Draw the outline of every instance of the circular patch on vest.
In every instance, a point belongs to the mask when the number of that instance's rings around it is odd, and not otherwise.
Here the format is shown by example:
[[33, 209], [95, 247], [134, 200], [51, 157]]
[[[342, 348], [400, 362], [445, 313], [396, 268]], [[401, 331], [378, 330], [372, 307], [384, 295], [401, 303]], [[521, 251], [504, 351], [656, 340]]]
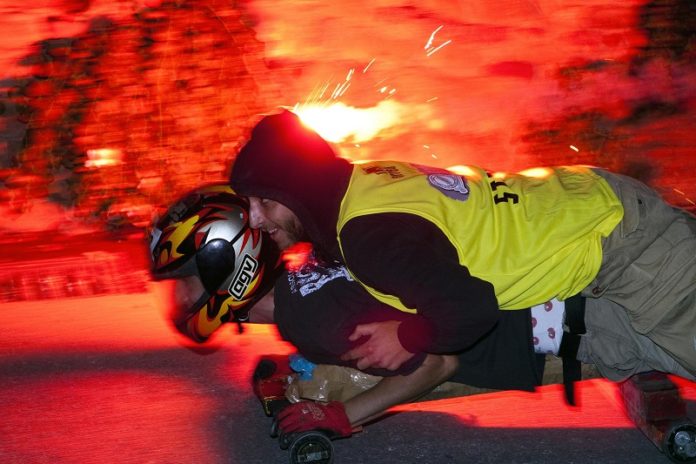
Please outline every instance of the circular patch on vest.
[[455, 174], [443, 174], [439, 173], [437, 174], [428, 174], [428, 180], [429, 184], [437, 189], [445, 195], [455, 200], [466, 201], [469, 195], [469, 188], [464, 178]]

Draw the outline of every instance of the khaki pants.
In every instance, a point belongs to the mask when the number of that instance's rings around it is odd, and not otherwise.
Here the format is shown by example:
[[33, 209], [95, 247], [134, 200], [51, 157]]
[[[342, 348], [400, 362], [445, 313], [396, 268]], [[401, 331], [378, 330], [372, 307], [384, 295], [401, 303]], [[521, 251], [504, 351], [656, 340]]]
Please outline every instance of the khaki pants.
[[584, 362], [596, 364], [601, 374], [613, 380], [622, 380], [635, 373], [651, 370], [659, 370], [696, 380], [696, 218], [665, 203], [655, 191], [634, 179], [600, 170], [596, 171], [607, 180], [624, 205], [624, 217], [617, 227], [603, 242], [603, 262], [597, 277], [581, 294], [587, 297], [586, 314], [587, 334], [581, 342], [578, 359]]

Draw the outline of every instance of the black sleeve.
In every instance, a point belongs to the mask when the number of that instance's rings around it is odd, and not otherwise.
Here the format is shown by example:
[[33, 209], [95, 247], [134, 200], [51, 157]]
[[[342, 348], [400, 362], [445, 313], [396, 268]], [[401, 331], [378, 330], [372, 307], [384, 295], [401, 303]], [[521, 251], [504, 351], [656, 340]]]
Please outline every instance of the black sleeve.
[[472, 276], [466, 267], [459, 264], [456, 250], [441, 230], [433, 224], [419, 216], [400, 213], [383, 213], [353, 218], [344, 226], [340, 237], [347, 266], [356, 277], [367, 285], [383, 293], [398, 296], [404, 305], [417, 310], [418, 316], [402, 323], [399, 330], [399, 336], [403, 346], [411, 352], [450, 353], [459, 351], [472, 345], [494, 326], [498, 317], [498, 307], [492, 284]]
[[[344, 267], [330, 269], [322, 268], [312, 274], [286, 273], [277, 280], [274, 295], [275, 308], [274, 313], [274, 320], [282, 337], [296, 347], [299, 353], [312, 362], [319, 364], [341, 365], [356, 368], [355, 361], [345, 362], [340, 359], [341, 355], [364, 341], [360, 340], [351, 343], [348, 338], [358, 324], [387, 320], [407, 320], [413, 316], [380, 303], [371, 296], [356, 282], [350, 279]], [[417, 353], [396, 371], [377, 368], [363, 369], [368, 374], [382, 376], [407, 375], [419, 367], [425, 359], [425, 353]]]

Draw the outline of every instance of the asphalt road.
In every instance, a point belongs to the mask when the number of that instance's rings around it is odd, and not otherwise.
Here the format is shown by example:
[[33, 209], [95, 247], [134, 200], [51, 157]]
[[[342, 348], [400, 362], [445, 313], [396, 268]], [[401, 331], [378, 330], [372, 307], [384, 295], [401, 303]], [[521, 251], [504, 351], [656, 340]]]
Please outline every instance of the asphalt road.
[[[288, 455], [269, 434], [270, 423], [251, 391], [249, 379], [259, 355], [291, 351], [269, 327], [251, 327], [241, 336], [231, 327], [214, 340], [206, 352], [187, 348], [165, 323], [157, 304], [157, 292], [150, 287], [150, 292], [6, 303], [0, 306], [3, 322], [3, 336], [0, 342], [0, 462], [10, 464], [43, 463], [289, 463]], [[334, 442], [336, 463], [666, 463], [670, 461], [626, 418], [615, 386], [599, 379], [585, 381], [580, 387], [580, 408], [566, 407], [558, 386], [543, 386], [538, 393], [498, 392], [405, 405], [351, 438]], [[682, 384], [693, 414], [696, 389], [693, 384]]]

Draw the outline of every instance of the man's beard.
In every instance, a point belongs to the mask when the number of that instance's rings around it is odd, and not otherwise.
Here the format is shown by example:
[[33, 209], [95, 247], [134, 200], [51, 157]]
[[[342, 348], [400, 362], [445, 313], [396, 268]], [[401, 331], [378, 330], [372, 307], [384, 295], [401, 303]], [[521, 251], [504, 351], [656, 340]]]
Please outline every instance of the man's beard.
[[283, 224], [281, 228], [282, 232], [285, 236], [287, 243], [283, 244], [277, 244], [284, 249], [295, 244], [299, 242], [310, 242], [309, 238], [301, 224], [297, 220], [293, 220], [289, 219]]

